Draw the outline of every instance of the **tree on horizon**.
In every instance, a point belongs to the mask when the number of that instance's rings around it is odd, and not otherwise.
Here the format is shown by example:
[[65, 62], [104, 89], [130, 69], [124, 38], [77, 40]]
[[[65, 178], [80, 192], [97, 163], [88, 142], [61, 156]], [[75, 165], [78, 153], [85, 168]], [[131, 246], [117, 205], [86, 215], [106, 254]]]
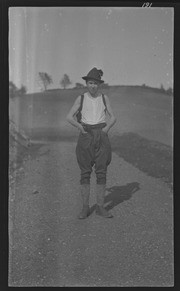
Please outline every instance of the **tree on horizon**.
[[46, 91], [48, 86], [52, 84], [53, 82], [52, 77], [48, 74], [45, 72], [39, 72], [39, 79], [42, 85], [43, 85], [44, 91]]
[[17, 87], [12, 81], [9, 81], [9, 97], [13, 98], [14, 97], [17, 95], [18, 88]]
[[67, 87], [71, 84], [73, 83], [71, 82], [69, 76], [66, 74], [65, 73], [63, 77], [60, 81], [60, 85], [64, 88], [62, 89], [66, 89], [66, 87]]
[[171, 96], [172, 94], [173, 96], [173, 91], [172, 87], [169, 87], [166, 91], [167, 94]]
[[22, 95], [25, 95], [27, 93], [27, 89], [26, 86], [22, 85], [21, 84], [21, 88], [17, 91]]
[[26, 86], [22, 85], [21, 84], [21, 88], [19, 88], [11, 81], [9, 81], [9, 97], [13, 98], [13, 97], [25, 95], [27, 91]]
[[162, 83], [160, 86], [160, 91], [164, 93], [166, 90], [165, 91], [164, 87]]

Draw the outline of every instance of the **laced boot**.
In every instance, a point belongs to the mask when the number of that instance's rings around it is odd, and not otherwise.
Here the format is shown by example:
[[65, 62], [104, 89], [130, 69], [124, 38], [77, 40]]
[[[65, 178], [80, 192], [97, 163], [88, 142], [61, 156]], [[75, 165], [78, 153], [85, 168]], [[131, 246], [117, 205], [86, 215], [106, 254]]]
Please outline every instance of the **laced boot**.
[[104, 208], [104, 204], [105, 192], [105, 185], [97, 184], [97, 201], [96, 210], [96, 214], [101, 216], [105, 218], [111, 218], [114, 216]]
[[83, 206], [82, 210], [78, 216], [79, 219], [84, 219], [88, 217], [89, 216], [90, 208], [89, 210], [89, 205], [83, 205]]
[[82, 210], [78, 216], [79, 219], [84, 219], [88, 217], [90, 213], [89, 203], [90, 189], [90, 184], [82, 184], [81, 187], [81, 194], [83, 205], [83, 206]]

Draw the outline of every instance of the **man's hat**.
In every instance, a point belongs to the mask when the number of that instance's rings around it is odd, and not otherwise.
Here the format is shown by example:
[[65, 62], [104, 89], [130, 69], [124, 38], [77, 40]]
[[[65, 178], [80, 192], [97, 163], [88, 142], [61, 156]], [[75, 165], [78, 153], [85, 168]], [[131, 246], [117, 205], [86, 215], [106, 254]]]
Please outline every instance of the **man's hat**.
[[87, 75], [87, 76], [82, 77], [82, 79], [87, 80], [92, 79], [97, 81], [101, 83], [105, 83], [103, 82], [105, 81], [101, 80], [101, 76], [103, 75], [103, 71], [102, 70], [98, 70], [98, 69], [94, 67], [92, 70], [90, 70], [88, 74]]

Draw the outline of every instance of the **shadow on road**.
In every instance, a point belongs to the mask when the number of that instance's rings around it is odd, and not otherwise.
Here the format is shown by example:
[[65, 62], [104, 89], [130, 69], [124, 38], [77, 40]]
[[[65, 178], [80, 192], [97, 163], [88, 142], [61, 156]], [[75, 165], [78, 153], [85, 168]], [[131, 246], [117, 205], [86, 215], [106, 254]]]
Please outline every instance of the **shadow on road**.
[[[127, 200], [131, 199], [131, 198], [134, 193], [140, 189], [139, 183], [137, 182], [131, 182], [133, 183], [129, 183], [123, 186], [114, 186], [110, 188], [106, 188], [106, 189], [108, 192], [108, 193], [105, 198], [105, 204], [107, 204], [106, 209], [107, 210], [109, 210], [113, 208], [119, 204]], [[90, 213], [91, 215], [94, 211], [96, 207], [96, 204], [94, 204], [90, 209]]]
[[141, 171], [153, 177], [162, 179], [165, 183], [166, 182], [170, 187], [172, 183], [173, 161], [173, 157], [172, 148], [169, 146], [153, 140], [149, 140], [143, 137], [136, 133], [128, 132], [121, 135], [115, 135], [111, 137], [111, 141], [112, 149], [116, 154], [132, 165], [137, 168]]

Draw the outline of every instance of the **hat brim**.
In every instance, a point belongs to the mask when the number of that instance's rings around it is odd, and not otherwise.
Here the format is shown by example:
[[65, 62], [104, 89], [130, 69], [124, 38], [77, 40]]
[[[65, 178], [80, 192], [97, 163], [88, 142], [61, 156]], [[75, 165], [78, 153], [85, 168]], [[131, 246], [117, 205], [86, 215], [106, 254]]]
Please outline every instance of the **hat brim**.
[[105, 83], [103, 82], [105, 81], [101, 80], [91, 77], [90, 77], [85, 76], [81, 78], [85, 80], [85, 81], [90, 80], [94, 80], [100, 83]]

